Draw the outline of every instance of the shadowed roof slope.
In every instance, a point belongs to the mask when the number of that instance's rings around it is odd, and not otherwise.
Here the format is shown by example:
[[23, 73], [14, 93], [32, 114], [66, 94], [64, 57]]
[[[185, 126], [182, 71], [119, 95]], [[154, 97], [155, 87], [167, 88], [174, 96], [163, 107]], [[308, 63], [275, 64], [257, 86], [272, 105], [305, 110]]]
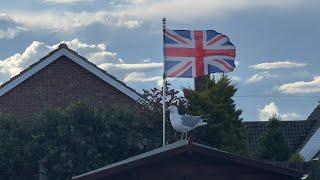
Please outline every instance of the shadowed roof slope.
[[[299, 148], [306, 138], [309, 132], [312, 128], [315, 123], [315, 121], [310, 120], [305, 120], [301, 121], [281, 121], [280, 124], [280, 128], [284, 135], [285, 139], [288, 143], [289, 147], [292, 152]], [[258, 147], [259, 141], [262, 136], [268, 129], [269, 121], [246, 121], [248, 122], [243, 122], [243, 123], [247, 130], [248, 136], [248, 141], [250, 150], [253, 151]]]
[[237, 164], [243, 167], [249, 167], [254, 168], [257, 170], [262, 170], [266, 172], [270, 172], [298, 178], [302, 175], [299, 171], [287, 168], [282, 167], [267, 163], [238, 156], [207, 146], [192, 142], [191, 140], [181, 140], [176, 142], [154, 150], [138, 155], [116, 163], [94, 170], [74, 177], [71, 179], [77, 179], [81, 180], [88, 179], [96, 179], [104, 177], [109, 177], [112, 175], [122, 173], [134, 168], [160, 161], [162, 159], [170, 159], [175, 156], [185, 153], [191, 154], [196, 153], [203, 155], [203, 157], [219, 159], [223, 161]]

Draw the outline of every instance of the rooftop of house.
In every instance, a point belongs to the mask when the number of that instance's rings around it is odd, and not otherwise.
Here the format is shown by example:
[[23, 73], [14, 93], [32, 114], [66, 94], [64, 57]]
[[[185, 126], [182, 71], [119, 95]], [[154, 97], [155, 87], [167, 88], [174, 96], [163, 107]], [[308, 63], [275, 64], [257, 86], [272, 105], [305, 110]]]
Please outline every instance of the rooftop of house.
[[[280, 121], [280, 129], [282, 130], [284, 137], [288, 144], [292, 152], [301, 151], [306, 145], [310, 145], [310, 140], [315, 138], [315, 134], [320, 126], [320, 105], [318, 105], [306, 120], [296, 121]], [[259, 141], [261, 137], [268, 129], [269, 121], [245, 121], [243, 123], [247, 130], [248, 136], [248, 141], [250, 150], [253, 151], [258, 147]], [[320, 151], [320, 147], [311, 144], [313, 150], [311, 159], [318, 155]]]
[[124, 160], [119, 162], [102, 167], [98, 169], [81, 174], [72, 178], [73, 179], [96, 179], [104, 177], [104, 178], [109, 177], [114, 174], [118, 174], [145, 165], [160, 161], [167, 158], [172, 159], [172, 157], [177, 156], [184, 153], [191, 154], [201, 154], [203, 159], [205, 157], [223, 161], [229, 163], [229, 165], [234, 163], [242, 167], [253, 168], [257, 171], [262, 170], [265, 172], [280, 174], [291, 177], [301, 177], [303, 173], [297, 170], [279, 166], [273, 164], [242, 157], [223, 151], [207, 146], [193, 142], [189, 139], [190, 140], [181, 140], [171, 144], [153, 150]]

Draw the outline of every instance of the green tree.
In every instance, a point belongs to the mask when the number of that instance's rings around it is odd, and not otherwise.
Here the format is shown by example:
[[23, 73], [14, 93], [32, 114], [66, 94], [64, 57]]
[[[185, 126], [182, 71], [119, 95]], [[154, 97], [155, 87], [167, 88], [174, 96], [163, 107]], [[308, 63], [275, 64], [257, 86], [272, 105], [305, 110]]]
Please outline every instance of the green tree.
[[195, 141], [200, 142], [219, 149], [242, 155], [247, 155], [248, 151], [247, 135], [246, 130], [241, 123], [242, 119], [240, 116], [242, 111], [236, 108], [236, 104], [232, 98], [238, 89], [235, 86], [226, 75], [222, 75], [220, 79], [218, 80], [206, 78], [206, 86], [207, 88], [202, 91], [197, 91], [190, 89], [184, 89], [185, 96], [188, 100], [189, 105], [187, 109], [187, 114], [198, 115], [203, 115], [208, 125], [195, 130], [193, 134]]
[[289, 160], [287, 161], [292, 162], [304, 162], [305, 161], [303, 157], [303, 156], [300, 155], [299, 152], [295, 152], [297, 153], [292, 154]]
[[[162, 108], [163, 92], [163, 88], [153, 88], [149, 90], [143, 89], [143, 98], [146, 99], [146, 100], [143, 105], [154, 114], [161, 114], [163, 109]], [[171, 84], [167, 82], [166, 83], [166, 107], [169, 107], [170, 105], [174, 105], [178, 107], [179, 111], [180, 110], [184, 112], [188, 105], [188, 103], [187, 99], [180, 94], [179, 95], [180, 91], [170, 88]]]
[[94, 110], [82, 103], [78, 103], [69, 106], [65, 109], [47, 109], [40, 113], [35, 122], [32, 134], [33, 140], [29, 148], [36, 160], [44, 162], [48, 170], [49, 179], [69, 179], [71, 176], [92, 170], [108, 164], [116, 162], [154, 148], [157, 142], [161, 142], [161, 137], [159, 132], [159, 137], [156, 136], [158, 127], [152, 126], [148, 122], [147, 116], [137, 112], [131, 111], [130, 108], [117, 106], [106, 110]]
[[23, 173], [28, 172], [32, 173], [33, 172], [32, 168], [38, 164], [36, 163], [32, 163], [29, 158], [30, 158], [28, 151], [25, 148], [25, 146], [31, 139], [29, 132], [25, 126], [21, 123], [20, 123], [13, 117], [8, 115], [2, 114], [0, 117], [0, 179], [9, 179], [12, 177], [16, 177], [17, 172], [21, 172], [23, 169]]
[[273, 116], [269, 118], [270, 123], [268, 127], [268, 130], [261, 138], [255, 154], [256, 158], [264, 160], [275, 161], [288, 161], [291, 155], [289, 146], [288, 145], [280, 128], [280, 118]]

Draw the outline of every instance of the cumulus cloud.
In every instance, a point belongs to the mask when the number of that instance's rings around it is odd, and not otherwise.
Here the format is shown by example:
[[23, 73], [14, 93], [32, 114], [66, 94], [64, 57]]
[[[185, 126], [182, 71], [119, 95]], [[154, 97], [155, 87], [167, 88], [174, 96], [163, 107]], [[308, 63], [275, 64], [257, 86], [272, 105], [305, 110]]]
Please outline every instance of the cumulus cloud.
[[96, 12], [68, 12], [60, 13], [46, 12], [37, 14], [27, 13], [13, 14], [17, 21], [23, 24], [31, 29], [46, 29], [57, 32], [61, 31], [66, 32], [70, 32], [84, 28], [94, 24], [101, 24], [110, 28], [125, 28], [132, 29], [140, 27], [142, 25], [142, 21], [135, 19], [131, 17], [113, 14], [105, 11], [100, 11]]
[[8, 15], [6, 14], [0, 14], [0, 39], [12, 39], [16, 37], [20, 32], [24, 31], [28, 30], [20, 24], [18, 23]]
[[319, 93], [320, 91], [320, 76], [316, 76], [312, 81], [301, 81], [290, 83], [284, 84], [276, 88], [279, 91], [284, 94], [300, 94], [315, 93]]
[[278, 75], [274, 74], [270, 74], [270, 73], [266, 71], [264, 72], [263, 72], [255, 74], [246, 80], [245, 83], [250, 84], [259, 82], [266, 79], [270, 79], [278, 77]]
[[274, 115], [278, 116], [283, 120], [296, 120], [302, 117], [298, 114], [294, 112], [286, 113], [279, 113], [279, 109], [278, 108], [274, 102], [272, 102], [270, 103], [265, 105], [263, 108], [259, 109], [258, 108], [259, 114], [259, 119], [262, 121], [266, 121], [271, 117]]
[[278, 61], [274, 62], [271, 62], [263, 63], [252, 65], [249, 67], [257, 70], [268, 70], [272, 69], [289, 68], [293, 68], [304, 67], [308, 64], [303, 63], [299, 63], [290, 61]]
[[[108, 51], [105, 44], [89, 44], [82, 42], [76, 39], [69, 41], [62, 41], [61, 43], [66, 43], [68, 47], [74, 50], [101, 68], [105, 70], [118, 78], [127, 82], [131, 81], [136, 82], [147, 82], [154, 81], [156, 82], [159, 78], [159, 74], [161, 74], [162, 67], [162, 63], [156, 63], [149, 60], [145, 62], [141, 63], [131, 64], [126, 63], [118, 57], [117, 53]], [[8, 80], [9, 78], [14, 76], [49, 53], [51, 51], [57, 48], [60, 43], [56, 44], [51, 46], [41, 42], [34, 41], [31, 45], [26, 48], [24, 52], [16, 54], [6, 59], [0, 61], [0, 84]]]

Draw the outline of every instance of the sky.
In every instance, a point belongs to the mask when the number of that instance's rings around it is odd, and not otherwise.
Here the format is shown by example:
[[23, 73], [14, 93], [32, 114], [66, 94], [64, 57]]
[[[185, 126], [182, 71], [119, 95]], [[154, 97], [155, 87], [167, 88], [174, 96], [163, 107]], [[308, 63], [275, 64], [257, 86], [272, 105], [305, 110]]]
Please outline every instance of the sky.
[[[320, 30], [320, 1], [313, 0], [202, 0], [71, 0], [2, 0], [0, 8], [0, 85], [56, 48], [59, 44], [63, 42], [83, 56], [138, 91], [161, 86], [161, 80], [163, 56], [162, 51], [162, 18], [167, 17], [167, 29], [188, 29], [192, 30], [211, 29], [226, 34], [237, 48], [236, 53], [236, 67], [234, 72], [228, 74], [238, 89], [234, 97], [238, 109], [243, 110], [242, 117], [245, 121], [266, 121], [272, 114], [276, 114], [283, 120], [305, 120], [317, 105], [320, 98], [320, 75], [319, 70], [320, 38], [319, 34]], [[177, 78], [169, 78], [173, 88], [180, 89], [184, 87], [193, 88], [193, 79]]]

